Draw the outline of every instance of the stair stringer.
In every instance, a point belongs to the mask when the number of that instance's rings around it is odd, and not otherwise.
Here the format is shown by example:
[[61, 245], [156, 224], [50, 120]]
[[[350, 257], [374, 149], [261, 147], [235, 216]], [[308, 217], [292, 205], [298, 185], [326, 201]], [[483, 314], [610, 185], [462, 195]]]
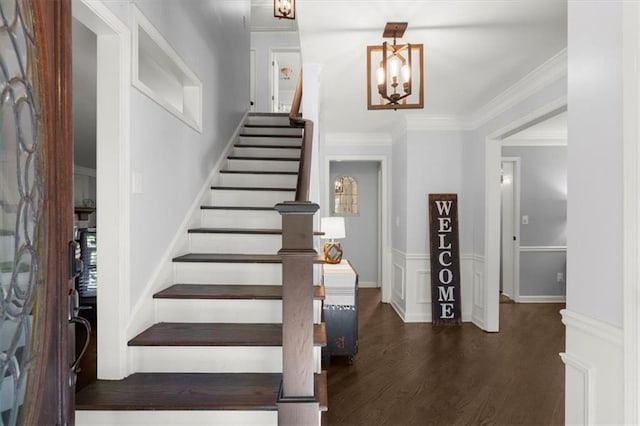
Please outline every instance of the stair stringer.
[[[127, 365], [125, 370], [128, 375], [135, 372], [132, 363], [131, 349], [126, 342], [130, 339], [157, 322], [156, 302], [152, 295], [164, 288], [173, 280], [174, 266], [172, 259], [178, 255], [187, 251], [189, 246], [189, 237], [188, 230], [199, 225], [201, 220], [201, 206], [210, 200], [212, 183], [215, 182], [220, 172], [227, 164], [227, 156], [233, 152], [234, 146], [239, 138], [249, 113], [247, 111], [242, 118], [210, 173], [206, 179], [171, 241], [156, 268], [147, 282], [138, 300], [132, 309], [124, 335], [127, 340], [122, 343], [126, 346], [127, 357]], [[102, 355], [98, 353], [98, 361]]]

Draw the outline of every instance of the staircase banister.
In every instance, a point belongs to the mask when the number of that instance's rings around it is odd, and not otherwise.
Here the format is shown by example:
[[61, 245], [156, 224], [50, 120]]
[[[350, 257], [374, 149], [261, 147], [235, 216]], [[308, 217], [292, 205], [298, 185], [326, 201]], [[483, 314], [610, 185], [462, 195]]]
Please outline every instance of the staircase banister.
[[303, 90], [302, 77], [302, 70], [298, 77], [291, 110], [289, 115], [290, 125], [294, 127], [303, 127], [303, 138], [297, 185], [296, 196], [295, 201], [308, 201], [309, 197], [311, 163], [313, 132], [313, 121], [301, 117], [300, 110]]

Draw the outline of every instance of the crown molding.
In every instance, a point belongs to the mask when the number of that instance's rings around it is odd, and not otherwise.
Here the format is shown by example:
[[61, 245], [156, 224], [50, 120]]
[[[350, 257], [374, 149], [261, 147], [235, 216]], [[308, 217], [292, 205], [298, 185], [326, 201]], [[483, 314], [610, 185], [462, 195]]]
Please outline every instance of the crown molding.
[[[468, 115], [405, 114], [405, 131], [450, 131], [473, 130], [477, 129], [495, 117], [518, 104], [537, 92], [567, 75], [567, 52], [565, 48], [503, 92], [473, 113]], [[567, 139], [556, 135], [548, 135], [547, 140], [557, 139]], [[396, 131], [396, 135], [403, 132]]]
[[567, 76], [567, 49], [565, 48], [528, 74], [512, 86], [497, 96], [475, 112], [469, 118], [473, 128], [476, 129], [510, 108], [511, 108], [555, 81]]

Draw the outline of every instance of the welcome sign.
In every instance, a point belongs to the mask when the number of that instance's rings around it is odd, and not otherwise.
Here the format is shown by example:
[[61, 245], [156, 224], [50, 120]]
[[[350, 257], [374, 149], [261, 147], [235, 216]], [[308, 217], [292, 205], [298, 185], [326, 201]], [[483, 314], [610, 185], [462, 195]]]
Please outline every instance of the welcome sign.
[[429, 194], [428, 206], [429, 212], [430, 247], [431, 272], [432, 320], [434, 325], [458, 325], [462, 324], [461, 313], [459, 243], [457, 194]]

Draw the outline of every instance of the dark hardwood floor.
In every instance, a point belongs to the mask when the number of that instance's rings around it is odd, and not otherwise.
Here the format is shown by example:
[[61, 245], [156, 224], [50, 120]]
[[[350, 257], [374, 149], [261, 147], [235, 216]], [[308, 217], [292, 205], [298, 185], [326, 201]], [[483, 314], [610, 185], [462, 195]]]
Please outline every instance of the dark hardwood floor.
[[333, 357], [328, 368], [329, 411], [323, 414], [323, 425], [564, 425], [564, 366], [558, 354], [564, 351], [564, 329], [559, 312], [564, 304], [500, 304], [500, 333], [485, 333], [469, 322], [460, 327], [433, 327], [429, 324], [403, 324], [390, 305], [380, 303], [380, 292], [375, 289], [360, 289], [359, 350], [351, 366], [345, 358]]

